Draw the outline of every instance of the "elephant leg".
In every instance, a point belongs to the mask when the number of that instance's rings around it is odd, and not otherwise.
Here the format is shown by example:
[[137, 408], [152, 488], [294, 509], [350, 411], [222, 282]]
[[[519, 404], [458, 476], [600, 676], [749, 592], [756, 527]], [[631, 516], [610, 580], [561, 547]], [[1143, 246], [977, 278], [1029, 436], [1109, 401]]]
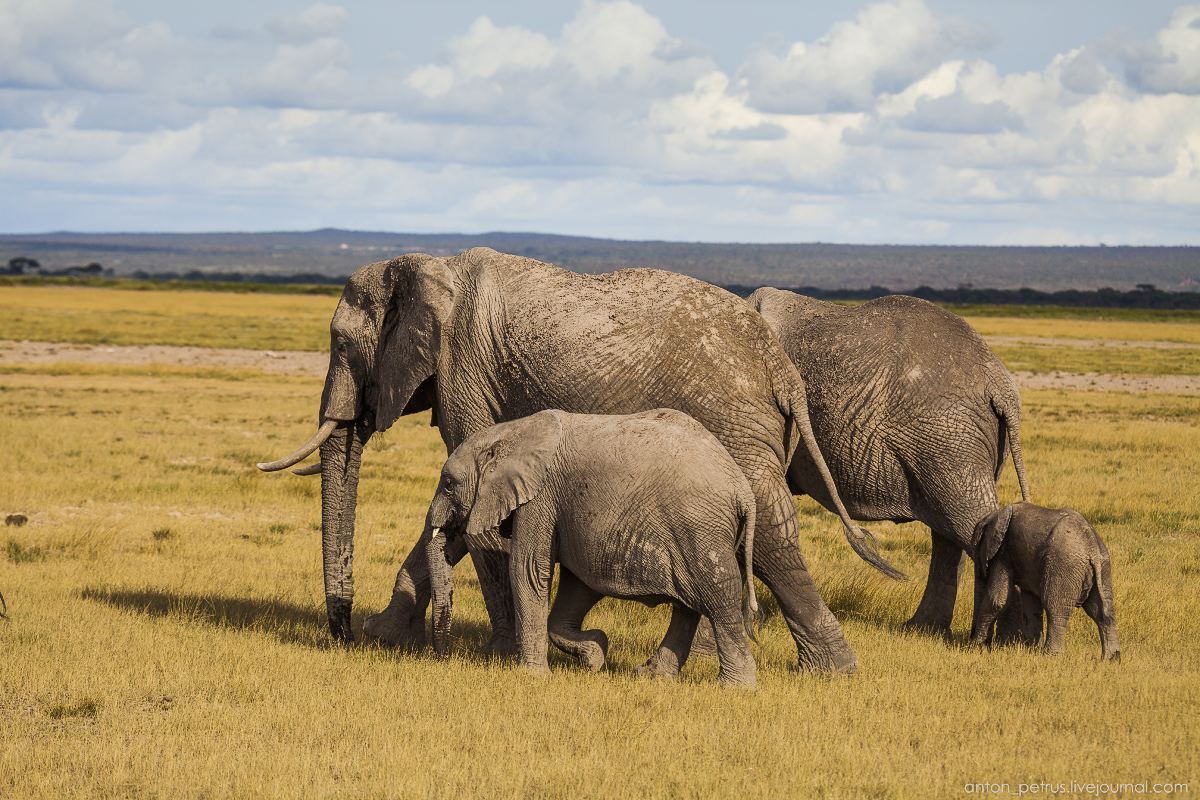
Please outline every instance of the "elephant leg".
[[513, 627], [514, 621], [513, 595], [509, 585], [510, 559], [507, 541], [494, 530], [482, 534], [460, 537], [468, 540], [467, 544], [479, 581], [481, 591], [492, 628], [492, 634], [489, 640], [480, 650], [481, 654], [491, 656], [508, 656], [517, 654], [518, 649]]
[[542, 545], [551, 537], [533, 534], [525, 536], [514, 535], [511, 541], [511, 555], [509, 559], [509, 578], [512, 591], [513, 614], [520, 667], [533, 674], [544, 675], [550, 673], [547, 659], [548, 643], [548, 610], [554, 563], [549, 548]]
[[635, 669], [636, 674], [645, 676], [675, 680], [689, 657], [690, 649], [696, 635], [696, 631], [701, 619], [701, 614], [679, 603], [673, 603], [671, 620], [666, 635], [651, 658]]
[[[426, 645], [425, 616], [431, 597], [431, 591], [427, 557], [427, 549], [432, 530], [427, 523], [421, 536], [404, 561], [398, 573], [389, 605], [382, 612], [367, 617], [364, 624], [364, 634], [380, 639], [390, 644], [418, 649]], [[466, 544], [459, 540], [465, 537], [453, 537], [446, 549], [446, 555], [452, 564], [457, 564], [467, 553]]]
[[821, 597], [806, 565], [798, 546], [798, 521], [792, 496], [781, 476], [778, 481], [763, 487], [762, 494], [756, 491], [757, 506], [753, 562], [753, 571], [773, 593], [797, 647], [799, 665], [802, 670], [831, 674], [852, 674], [858, 669], [857, 657], [846, 641], [840, 625]]
[[549, 614], [548, 629], [550, 641], [561, 650], [578, 658], [582, 664], [592, 671], [598, 671], [604, 667], [609, 642], [605, 633], [598, 629], [583, 631], [582, 625], [587, 614], [603, 598], [602, 594], [593, 590], [577, 578], [570, 570], [560, 566], [558, 592]]
[[[722, 685], [740, 688], [757, 688], [756, 665], [749, 646], [741, 607], [742, 597], [740, 579], [735, 586], [731, 580], [726, 585], [714, 587], [712, 593], [702, 593], [701, 597], [707, 595], [710, 604], [704, 608], [704, 617], [711, 619], [719, 658], [719, 680]], [[730, 552], [724, 560], [725, 574], [739, 575], [737, 558]]]
[[961, 571], [967, 559], [961, 546], [931, 530], [932, 552], [927, 584], [923, 596], [915, 613], [904, 626], [931, 633], [948, 634], [951, 626]]
[[995, 644], [1002, 646], [1023, 641], [1025, 628], [1023, 592], [1014, 584], [1011, 588], [1003, 610], [996, 622], [995, 633]]
[[1001, 559], [996, 559], [990, 566], [986, 581], [981, 580], [977, 575], [976, 582], [975, 605], [970, 643], [976, 646], [990, 645], [993, 639], [993, 626], [1008, 602], [1013, 582], [1011, 568]]
[[1021, 638], [1026, 645], [1035, 646], [1040, 642], [1043, 630], [1043, 609], [1040, 599], [1030, 591], [1022, 591], [1020, 595], [1021, 599], [1023, 623]]
[[702, 615], [695, 634], [690, 650], [690, 657], [709, 658], [716, 657], [718, 654], [712, 621], [706, 616]]

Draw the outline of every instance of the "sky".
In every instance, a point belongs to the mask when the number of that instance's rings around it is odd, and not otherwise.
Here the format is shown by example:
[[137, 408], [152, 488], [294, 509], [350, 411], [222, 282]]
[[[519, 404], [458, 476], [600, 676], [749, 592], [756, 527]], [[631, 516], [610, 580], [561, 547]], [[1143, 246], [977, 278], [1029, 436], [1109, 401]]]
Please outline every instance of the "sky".
[[526, 231], [631, 239], [698, 241], [975, 244], [1200, 244], [1200, 5], [1102, 0], [807, 2], [684, 0], [357, 2], [94, 0], [0, 0], [0, 231], [245, 231], [341, 228], [406, 232]]

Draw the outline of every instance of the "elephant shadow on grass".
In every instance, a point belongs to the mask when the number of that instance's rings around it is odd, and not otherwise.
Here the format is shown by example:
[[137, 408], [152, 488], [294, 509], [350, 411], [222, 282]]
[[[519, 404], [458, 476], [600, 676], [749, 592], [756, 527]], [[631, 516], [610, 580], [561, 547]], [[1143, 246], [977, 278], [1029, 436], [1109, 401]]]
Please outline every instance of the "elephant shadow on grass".
[[260, 631], [275, 635], [281, 642], [323, 648], [331, 647], [334, 643], [328, 638], [324, 610], [316, 605], [304, 606], [277, 599], [226, 596], [214, 593], [197, 594], [150, 587], [138, 589], [115, 589], [100, 587], [88, 587], [81, 592], [80, 598], [153, 617], [172, 618], [185, 623], [197, 623], [239, 631]]
[[[257, 631], [272, 634], [284, 643], [323, 649], [345, 646], [329, 638], [325, 609], [317, 604], [306, 606], [278, 599], [228, 596], [214, 593], [197, 594], [150, 587], [138, 589], [115, 589], [89, 586], [80, 593], [82, 599], [157, 618], [172, 618], [184, 624], [195, 623], [237, 631]], [[488, 641], [492, 629], [486, 619], [478, 620], [468, 618], [456, 621], [454, 644], [457, 652], [471, 653]], [[360, 646], [387, 649], [393, 648], [359, 637]], [[355, 628], [360, 631], [367, 611], [355, 612]]]

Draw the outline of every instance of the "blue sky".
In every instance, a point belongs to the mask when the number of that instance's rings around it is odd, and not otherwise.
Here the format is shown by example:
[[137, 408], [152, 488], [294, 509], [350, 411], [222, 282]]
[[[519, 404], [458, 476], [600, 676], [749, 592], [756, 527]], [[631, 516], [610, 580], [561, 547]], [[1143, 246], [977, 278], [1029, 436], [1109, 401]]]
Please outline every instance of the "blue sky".
[[147, 0], [0, 0], [0, 230], [7, 232], [301, 230], [327, 226], [412, 232], [520, 230], [636, 239], [1024, 244], [1200, 244], [1200, 7], [1161, 3], [897, 0], [873, 3], [583, 0], [579, 2], [230, 2], [169, 4]]

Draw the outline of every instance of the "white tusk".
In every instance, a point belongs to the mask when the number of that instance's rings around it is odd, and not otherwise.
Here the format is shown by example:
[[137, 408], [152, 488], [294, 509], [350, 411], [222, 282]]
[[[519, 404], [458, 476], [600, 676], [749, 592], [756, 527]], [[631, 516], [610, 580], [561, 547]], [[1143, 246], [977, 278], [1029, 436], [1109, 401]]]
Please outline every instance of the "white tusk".
[[257, 467], [264, 472], [272, 472], [281, 470], [292, 466], [306, 458], [313, 452], [327, 439], [338, 424], [338, 420], [326, 420], [314, 436], [300, 448], [292, 454], [278, 461], [257, 463]]
[[322, 466], [321, 461], [313, 464], [291, 470], [294, 475], [305, 476], [319, 474]]

